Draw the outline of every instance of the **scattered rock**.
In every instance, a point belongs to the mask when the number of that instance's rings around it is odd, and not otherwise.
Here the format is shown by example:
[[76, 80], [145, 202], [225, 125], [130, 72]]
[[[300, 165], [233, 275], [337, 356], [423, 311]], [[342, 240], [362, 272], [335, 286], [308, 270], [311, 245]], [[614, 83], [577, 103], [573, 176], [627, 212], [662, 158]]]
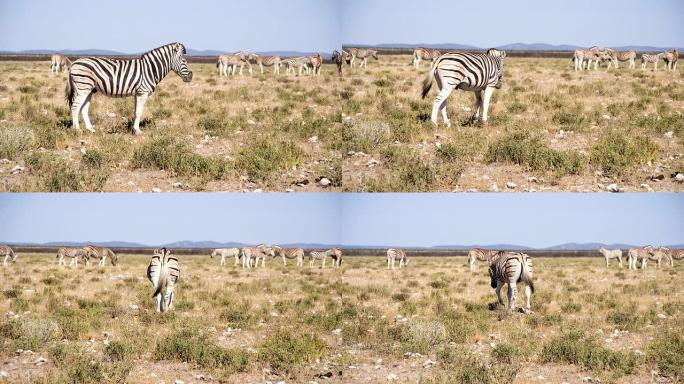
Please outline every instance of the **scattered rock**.
[[612, 183], [606, 187], [606, 190], [616, 193], [616, 192], [620, 192], [620, 189], [617, 183]]
[[177, 379], [174, 381], [174, 384], [184, 384], [184, 381]]
[[429, 368], [435, 365], [437, 363], [429, 359], [423, 363], [423, 368]]
[[665, 319], [668, 317], [664, 314], [661, 313], [656, 316], [661, 319]]
[[289, 193], [294, 192], [294, 189], [290, 188], [288, 188], [284, 190], [286, 191], [284, 192]]
[[254, 125], [257, 123], [253, 120], [250, 119], [246, 122], [250, 125]]
[[257, 188], [253, 190], [253, 193], [261, 193], [263, 192], [261, 188]]
[[309, 138], [308, 137], [308, 142], [313, 143], [319, 142], [318, 141], [318, 136], [313, 136]]
[[331, 181], [327, 178], [323, 177], [319, 180], [319, 184], [324, 187], [326, 187], [330, 185], [331, 183]]
[[390, 373], [389, 375], [388, 373], [387, 380], [390, 381], [394, 381], [398, 380], [398, 376], [396, 374], [392, 373]]
[[672, 138], [673, 136], [673, 131], [669, 131], [665, 133], [664, 132], [664, 136], [667, 138]]
[[132, 310], [138, 310], [139, 308], [138, 306], [134, 304], [130, 304], [129, 307]]
[[17, 165], [11, 169], [11, 173], [13, 174], [17, 174], [24, 171], [25, 169], [26, 168], [19, 165]]
[[36, 358], [35, 365], [42, 365], [47, 362], [47, 359], [43, 358], [44, 357], [39, 357], [37, 360]]
[[341, 327], [336, 329], [331, 332], [336, 335], [340, 335], [342, 331]]
[[507, 188], [511, 189], [515, 189], [517, 186], [517, 184], [513, 182], [507, 182], [506, 185]]
[[9, 376], [7, 372], [5, 371], [0, 371], [0, 377], [7, 377]]
[[0, 163], [5, 164], [9, 164], [12, 162], [9, 159], [5, 158], [4, 158], [0, 160]]
[[154, 193], [159, 193], [163, 191], [159, 188], [155, 188], [157, 187], [154, 188], [153, 187], [151, 191]]
[[490, 190], [495, 192], [499, 190], [498, 187], [499, 186], [495, 183], [490, 186]]
[[653, 181], [660, 181], [664, 179], [665, 177], [664, 175], [660, 174], [659, 175], [655, 175], [650, 177], [650, 180]]
[[375, 159], [372, 159], [367, 162], [367, 166], [370, 168], [374, 167], [379, 164], [379, 161]]
[[197, 380], [204, 381], [206, 380], [206, 378], [203, 374], [199, 374], [195, 376], [196, 381]]
[[529, 181], [527, 182], [537, 183], [538, 181], [538, 179], [536, 177], [532, 176], [527, 179]]
[[317, 377], [320, 378], [331, 378], [333, 375], [332, 371], [328, 371], [321, 373], [315, 376]]
[[610, 120], [611, 118], [611, 116], [605, 114], [601, 117], [606, 120]]
[[682, 182], [684, 182], [684, 174], [680, 172], [675, 172], [673, 175], [674, 180], [681, 183]]

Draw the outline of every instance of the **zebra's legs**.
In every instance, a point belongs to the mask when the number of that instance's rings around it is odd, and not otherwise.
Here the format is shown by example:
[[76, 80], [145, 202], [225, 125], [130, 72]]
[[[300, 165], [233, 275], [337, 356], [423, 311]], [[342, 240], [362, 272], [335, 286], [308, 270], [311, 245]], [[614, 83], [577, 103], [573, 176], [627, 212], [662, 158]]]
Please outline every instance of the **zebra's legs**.
[[[438, 114], [441, 108], [446, 108], [446, 101], [453, 89], [453, 88], [446, 86], [440, 90], [434, 100], [431, 118], [432, 123], [436, 126], [438, 125]], [[450, 124], [448, 121], [444, 121], [448, 128]]]
[[509, 308], [510, 310], [514, 310], [516, 309], [517, 297], [518, 294], [517, 285], [515, 282], [509, 282], [508, 287], [508, 294]]
[[[79, 122], [79, 114], [84, 107], [89, 101], [90, 96], [93, 90], [91, 89], [80, 91], [77, 87], [73, 96], [71, 109], [72, 119], [72, 125], [74, 129], [80, 129]], [[87, 108], [86, 110], [86, 114], [84, 114], [84, 121], [87, 114]], [[89, 118], [86, 124], [87, 128], [89, 123]], [[92, 124], [90, 124], [90, 129], [92, 129]]]
[[532, 290], [530, 286], [528, 285], [525, 286], [526, 304], [526, 309], [529, 310], [531, 309], [531, 298]]
[[140, 95], [136, 95], [135, 117], [133, 129], [135, 134], [137, 135], [142, 133], [139, 127], [143, 109], [149, 95], [146, 93]]
[[484, 91], [483, 101], [482, 122], [486, 124], [488, 119], [488, 111], [489, 107], [490, 99], [493, 93], [494, 89], [493, 87], [487, 87]]
[[609, 258], [607, 257], [605, 257], [605, 261], [607, 269], [609, 266]]
[[323, 270], [325, 268], [326, 258], [327, 257], [323, 257], [322, 260], [322, 266]]
[[497, 280], [496, 285], [495, 291], [497, 296], [499, 306], [500, 305], [504, 305], [501, 295], [501, 289], [503, 285], [503, 283]]
[[389, 271], [390, 267], [390, 259], [388, 256], [387, 261], [387, 268]]
[[620, 255], [618, 258], [619, 265], [622, 270], [623, 266], [622, 258]]
[[482, 106], [482, 91], [474, 91], [476, 98], [475, 112], [472, 118], [473, 122], [474, 121], [480, 117]]
[[156, 304], [156, 312], [162, 312], [162, 294], [160, 293], [155, 296]]

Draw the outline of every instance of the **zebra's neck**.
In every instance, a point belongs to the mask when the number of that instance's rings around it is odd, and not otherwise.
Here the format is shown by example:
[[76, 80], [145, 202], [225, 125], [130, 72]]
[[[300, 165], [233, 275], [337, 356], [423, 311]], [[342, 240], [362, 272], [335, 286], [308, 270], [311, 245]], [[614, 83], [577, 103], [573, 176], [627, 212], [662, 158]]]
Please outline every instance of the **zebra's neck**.
[[171, 69], [170, 61], [163, 52], [160, 53], [160, 57], [155, 57], [153, 54], [154, 51], [147, 54], [142, 57], [144, 78], [147, 84], [151, 89], [149, 90], [154, 90], [159, 83], [164, 79]]

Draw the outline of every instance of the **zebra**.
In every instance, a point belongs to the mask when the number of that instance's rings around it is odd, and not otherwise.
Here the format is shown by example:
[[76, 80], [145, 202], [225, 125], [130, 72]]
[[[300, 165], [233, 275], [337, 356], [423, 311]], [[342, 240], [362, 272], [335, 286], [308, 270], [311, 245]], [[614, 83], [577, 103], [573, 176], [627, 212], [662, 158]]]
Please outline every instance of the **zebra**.
[[662, 259], [663, 260], [664, 258], [667, 264], [672, 265], [672, 261], [668, 251], [670, 250], [665, 247], [660, 247], [657, 249], [653, 250], [646, 255], [648, 256], [642, 259], [642, 269], [645, 269], [647, 265], [647, 261], [649, 260], [657, 262], [657, 268], [660, 268]]
[[645, 69], [647, 64], [649, 63], [653, 63], [654, 65], [654, 71], [657, 71], [657, 67], [658, 63], [660, 60], [665, 58], [666, 54], [666, 53], [663, 52], [656, 54], [642, 54], [641, 62], [642, 60], [641, 69]]
[[646, 261], [654, 251], [652, 247], [649, 245], [642, 248], [630, 248], [628, 251], [628, 269], [630, 270], [634, 269], [635, 271], [637, 268], [637, 262], [641, 260], [641, 268], [643, 269], [646, 265]]
[[57, 73], [61, 72], [68, 71], [71, 65], [71, 61], [64, 55], [58, 53], [54, 53], [51, 57], [51, 70], [53, 73]]
[[684, 249], [676, 249], [678, 250], [674, 250], [670, 251], [670, 259], [672, 263], [672, 260], [680, 260], [684, 259]]
[[413, 55], [413, 59], [411, 63], [415, 68], [415, 69], [419, 69], [420, 61], [424, 59], [425, 60], [429, 60], [433, 62], [441, 55], [440, 51], [436, 49], [419, 47], [414, 50]]
[[240, 250], [237, 248], [224, 248], [222, 249], [216, 249], [211, 253], [210, 258], [212, 258], [215, 256], [221, 256], [220, 265], [223, 266], [226, 264], [226, 257], [234, 257], [235, 261], [234, 266], [238, 265], [240, 258]]
[[275, 257], [281, 257], [284, 265], [288, 265], [286, 263], [287, 259], [296, 259], [296, 266], [298, 267], [303, 266], [303, 261], [305, 253], [302, 248], [283, 248], [277, 245], [271, 246], [272, 252]]
[[239, 258], [243, 259], [242, 260], [242, 265], [243, 269], [246, 268], [251, 268], [251, 260], [253, 252], [253, 249], [250, 247], [242, 247], [240, 250]]
[[151, 260], [147, 270], [147, 276], [153, 287], [154, 291], [152, 297], [156, 299], [156, 312], [164, 312], [173, 310], [173, 300], [174, 296], [173, 291], [174, 287], [180, 278], [180, 268], [178, 260], [176, 256], [171, 254], [171, 251], [166, 248], [155, 249]]
[[399, 261], [399, 268], [401, 268], [408, 265], [409, 261], [404, 251], [400, 249], [396, 248], [391, 248], [387, 250], [387, 269], [394, 269], [395, 261], [398, 257]]
[[348, 51], [351, 57], [350, 60], [350, 66], [354, 68], [354, 63], [356, 59], [360, 59], [361, 63], [359, 64], [359, 68], [365, 67], [367, 68], [368, 57], [372, 57], [378, 61], [378, 55], [377, 50], [365, 49], [353, 48], [349, 48]]
[[62, 266], [62, 265], [66, 267], [66, 263], [65, 258], [71, 258], [70, 267], [78, 267], [78, 258], [83, 259], [85, 265], [87, 261], [87, 251], [83, 248], [73, 248], [63, 247], [58, 249], [56, 258], [58, 259], [58, 266]]
[[666, 63], [666, 69], [672, 71], [672, 70], [676, 70], [676, 67], [678, 59], [678, 52], [676, 48], [672, 48], [664, 53], [664, 59]]
[[591, 50], [584, 52], [584, 60], [583, 64], [587, 64], [585, 69], [590, 70], [593, 62], [594, 66], [594, 70], [597, 70], [600, 63], [607, 61], [609, 62], [609, 69], [610, 67], [610, 63], [612, 63], [612, 59], [609, 52], [605, 50], [603, 51], [598, 50], [595, 46]]
[[583, 49], [576, 49], [573, 54], [573, 59], [574, 67], [575, 71], [580, 71], [584, 70], [585, 58], [589, 57], [593, 57], [598, 52], [599, 48], [595, 46], [587, 50]]
[[436, 78], [439, 92], [435, 98], [432, 110], [431, 121], [436, 127], [439, 110], [447, 127], [452, 127], [446, 112], [446, 100], [454, 89], [460, 89], [474, 92], [476, 96], [476, 110], [472, 118], [474, 120], [479, 118], [481, 111], [483, 124], [487, 122], [490, 99], [494, 89], [500, 89], [502, 85], [503, 73], [503, 60], [506, 56], [505, 52], [491, 49], [484, 53], [446, 53], [435, 60], [430, 70], [423, 81], [422, 98], [426, 97], [433, 83]]
[[339, 51], [335, 50], [334, 50], [331, 57], [332, 61], [336, 64], [338, 75], [342, 75], [343, 57], [343, 56]]
[[5, 268], [10, 260], [12, 263], [16, 263], [17, 257], [17, 256], [12, 249], [12, 248], [6, 245], [0, 245], [0, 255], [4, 256], [3, 265]]
[[321, 252], [317, 251], [310, 251], [310, 267], [313, 267], [315, 261], [319, 259], [322, 260], [322, 268], [325, 268], [326, 257], [330, 256], [333, 260], [333, 266], [337, 268], [341, 267], [342, 257], [342, 251], [338, 248], [333, 248], [326, 251]]
[[347, 65], [351, 66], [351, 55], [348, 50], [346, 50], [342, 49], [342, 51], [341, 55], [343, 56], [343, 60], [347, 63]]
[[660, 252], [662, 255], [666, 260], [668, 265], [673, 266], [673, 253], [671, 249], [667, 247], [663, 246], [660, 246], [656, 251], [656, 252]]
[[82, 112], [87, 131], [95, 132], [88, 115], [90, 100], [93, 93], [100, 92], [107, 96], [119, 97], [136, 96], [135, 118], [133, 128], [134, 134], [141, 134], [139, 126], [144, 106], [148, 98], [154, 91], [156, 87], [171, 70], [177, 73], [185, 83], [192, 81], [193, 73], [188, 68], [185, 56], [186, 50], [184, 45], [176, 42], [159, 47], [143, 54], [139, 59], [113, 59], [102, 57], [90, 57], [77, 59], [71, 67], [65, 93], [68, 105], [71, 109], [73, 128], [79, 129], [79, 112]]
[[252, 247], [252, 251], [251, 255], [254, 259], [254, 267], [258, 267], [260, 259], [263, 267], [265, 267], [265, 260], [267, 256], [272, 254], [272, 250], [264, 244], [260, 244], [253, 248]]
[[323, 61], [322, 55], [319, 52], [317, 55], [311, 56], [308, 58], [310, 59], [309, 64], [311, 66], [312, 70], [312, 75], [317, 76], [319, 76]]
[[281, 61], [280, 57], [276, 55], [274, 56], [260, 56], [255, 53], [248, 54], [248, 60], [254, 62], [259, 65], [260, 71], [262, 75], [264, 72], [264, 66], [268, 67], [273, 65], [273, 74], [280, 74], [280, 65]]
[[516, 310], [517, 292], [517, 283], [521, 282], [525, 283], [526, 306], [523, 311], [529, 311], [531, 307], [530, 303], [531, 295], [534, 291], [532, 260], [528, 255], [524, 253], [500, 251], [491, 258], [489, 264], [489, 273], [491, 281], [491, 287], [495, 289], [499, 305], [503, 305], [503, 301], [501, 297], [501, 288], [504, 284], [508, 284], [508, 291], [507, 293], [509, 310]]
[[619, 68], [619, 61], [628, 61], [628, 69], [635, 69], [635, 60], [637, 56], [636, 51], [632, 50], [624, 51], [614, 51], [611, 49], [606, 49], [611, 57], [612, 62], [616, 69]]
[[290, 75], [290, 71], [294, 75], [296, 70], [298, 70], [298, 75], [301, 76], [303, 69], [308, 71], [308, 66], [311, 61], [309, 57], [292, 57], [282, 60], [281, 63], [285, 65], [286, 71], [286, 75]]
[[86, 259], [86, 265], [88, 265], [88, 260], [91, 258], [99, 259], [98, 267], [104, 267], [107, 258], [108, 256], [113, 267], [115, 266], [118, 260], [117, 255], [111, 249], [102, 247], [98, 247], [93, 245], [88, 245], [83, 248], [86, 253], [85, 261]]
[[600, 246], [598, 250], [604, 257], [605, 259], [607, 269], [609, 266], [609, 260], [612, 259], [617, 259], [619, 263], [620, 268], [624, 267], [623, 266], [622, 257], [622, 250], [620, 249], [612, 249], [614, 250], [607, 249], [602, 246]]
[[478, 248], [474, 248], [469, 250], [468, 255], [468, 262], [469, 270], [474, 272], [474, 268], [476, 260], [489, 263], [491, 257], [499, 252], [495, 250], [484, 249]]
[[252, 67], [250, 62], [247, 57], [241, 50], [231, 55], [219, 55], [216, 66], [219, 72], [219, 76], [228, 76], [229, 71], [231, 75], [235, 75], [238, 64], [240, 67], [239, 75], [242, 75], [245, 64], [248, 66], [248, 70], [249, 74], [252, 74]]

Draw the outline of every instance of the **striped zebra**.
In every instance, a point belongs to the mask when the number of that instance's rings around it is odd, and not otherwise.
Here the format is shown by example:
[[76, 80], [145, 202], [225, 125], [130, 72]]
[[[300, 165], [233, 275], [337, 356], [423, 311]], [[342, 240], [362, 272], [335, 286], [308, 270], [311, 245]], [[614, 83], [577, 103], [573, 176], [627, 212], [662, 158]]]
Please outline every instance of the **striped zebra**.
[[642, 61], [641, 68], [642, 70], [645, 69], [647, 64], [649, 63], [653, 63], [654, 65], [654, 71], [657, 71], [658, 62], [662, 59], [664, 59], [666, 55], [664, 52], [660, 52], [662, 53], [654, 54], [642, 54], [641, 61]]
[[367, 62], [369, 57], [373, 57], [374, 59], [378, 60], [377, 50], [365, 49], [353, 48], [349, 48], [348, 51], [351, 57], [350, 60], [350, 66], [354, 68], [354, 63], [358, 58], [361, 62], [358, 67], [360, 68], [364, 67], [367, 68]]
[[147, 276], [153, 287], [154, 291], [152, 297], [156, 299], [156, 312], [164, 312], [173, 310], [173, 300], [174, 296], [173, 291], [174, 287], [180, 278], [180, 268], [178, 260], [176, 256], [171, 254], [171, 251], [164, 248], [155, 250], [147, 270]]
[[240, 248], [224, 248], [222, 249], [214, 249], [209, 258], [213, 258], [215, 256], [221, 256], [220, 265], [223, 266], [226, 264], [226, 258], [233, 257], [235, 258], [234, 266], [237, 266], [239, 264], [240, 256]]
[[265, 73], [264, 72], [264, 67], [268, 67], [273, 66], [273, 74], [280, 74], [280, 67], [281, 61], [280, 57], [276, 55], [272, 56], [261, 56], [254, 53], [248, 54], [248, 60], [253, 62], [259, 66], [261, 74]]
[[332, 61], [336, 64], [338, 75], [342, 75], [343, 57], [343, 56], [339, 51], [335, 50], [334, 50], [331, 57]]
[[654, 251], [652, 247], [649, 245], [642, 248], [630, 248], [628, 251], [628, 269], [632, 270], [637, 270], [637, 262], [641, 261], [641, 268], [643, 269], [646, 265], [646, 261]]
[[260, 260], [263, 268], [265, 266], [265, 261], [266, 257], [272, 254], [272, 250], [264, 244], [260, 244], [252, 249], [251, 257], [253, 258], [254, 262], [254, 268], [258, 267]]
[[12, 261], [11, 262], [16, 264], [17, 256], [12, 249], [12, 248], [6, 245], [0, 245], [0, 255], [5, 257], [4, 258], [3, 263], [3, 267], [7, 267], [8, 261]]
[[441, 55], [440, 51], [436, 49], [419, 47], [414, 50], [413, 55], [413, 59], [411, 64], [416, 68], [414, 69], [419, 69], [420, 61], [423, 60], [429, 60], [433, 62]]
[[670, 253], [670, 259], [673, 260], [680, 260], [684, 259], [684, 249], [679, 249], [675, 250], [671, 250]]
[[251, 262], [253, 252], [253, 248], [249, 247], [242, 247], [240, 250], [240, 254], [239, 258], [242, 259], [242, 265], [243, 269], [246, 268], [250, 268], [252, 267]]
[[399, 268], [401, 268], [408, 265], [409, 261], [404, 251], [400, 249], [395, 248], [391, 248], [387, 250], [387, 269], [394, 269], [395, 261], [398, 257], [399, 261]]
[[309, 57], [292, 57], [284, 59], [280, 62], [284, 65], [286, 69], [286, 75], [289, 75], [291, 72], [293, 75], [297, 72], [297, 76], [301, 76], [303, 70], [308, 70], [308, 66], [311, 61]]
[[475, 262], [478, 260], [489, 264], [490, 258], [499, 252], [495, 250], [484, 249], [478, 248], [474, 248], [469, 250], [468, 255], [468, 265], [470, 271], [474, 271]]
[[441, 110], [443, 119], [447, 127], [451, 126], [446, 109], [446, 100], [454, 89], [460, 89], [474, 92], [476, 96], [476, 110], [472, 118], [474, 120], [480, 117], [481, 111], [483, 124], [487, 122], [490, 99], [494, 89], [501, 89], [503, 74], [503, 60], [506, 56], [504, 51], [491, 49], [485, 53], [447, 53], [436, 59], [423, 81], [422, 98], [426, 97], [432, 86], [433, 81], [436, 80], [439, 91], [433, 103], [431, 122], [436, 126], [439, 111]]
[[82, 112], [87, 131], [95, 132], [88, 115], [90, 100], [93, 93], [100, 92], [106, 96], [119, 97], [136, 96], [135, 118], [133, 128], [135, 134], [141, 134], [139, 126], [144, 106], [148, 98], [154, 91], [157, 86], [170, 71], [174, 71], [186, 82], [191, 82], [193, 74], [187, 66], [185, 45], [179, 43], [171, 43], [152, 50], [135, 59], [113, 59], [102, 57], [90, 57], [77, 59], [71, 67], [66, 88], [66, 99], [71, 110], [73, 127], [79, 130], [79, 112]]
[[65, 258], [71, 258], [70, 267], [78, 267], [78, 260], [81, 259], [84, 261], [84, 265], [87, 261], [87, 254], [84, 248], [75, 248], [63, 247], [58, 249], [56, 257], [58, 260], [58, 266], [66, 266]]
[[88, 245], [83, 248], [86, 253], [86, 265], [88, 265], [88, 261], [90, 258], [99, 259], [98, 266], [104, 267], [107, 258], [109, 258], [112, 266], [115, 266], [118, 260], [117, 255], [111, 249], [102, 247], [98, 247], [93, 245]]
[[673, 253], [671, 249], [667, 247], [663, 246], [661, 246], [655, 251], [661, 253], [663, 258], [666, 260], [668, 265], [673, 266]]
[[598, 250], [603, 256], [605, 259], [607, 269], [609, 266], [609, 260], [612, 259], [617, 259], [619, 263], [620, 268], [622, 268], [623, 267], [622, 256], [623, 253], [621, 249], [612, 249], [614, 250], [607, 249], [602, 246], [600, 246]]
[[239, 75], [242, 75], [243, 73], [244, 66], [247, 65], [249, 74], [252, 74], [252, 68], [251, 64], [246, 55], [241, 50], [231, 55], [219, 55], [216, 65], [220, 76], [228, 76], [228, 72], [231, 75], [235, 75], [236, 70], [239, 65], [240, 67]]
[[342, 51], [341, 55], [343, 56], [343, 60], [347, 63], [347, 65], [351, 66], [351, 55], [348, 50], [346, 50], [342, 49]]
[[678, 52], [676, 48], [674, 48], [665, 52], [664, 59], [666, 63], [666, 69], [672, 71], [672, 70], [676, 70], [676, 67], [678, 59]]
[[338, 268], [341, 266], [342, 258], [342, 251], [338, 248], [333, 248], [323, 252], [317, 251], [310, 251], [310, 267], [313, 267], [315, 261], [320, 259], [322, 262], [322, 268], [325, 268], [326, 258], [331, 257], [333, 261], [333, 266]]
[[508, 306], [510, 310], [516, 310], [517, 294], [517, 283], [525, 283], [526, 306], [524, 310], [528, 312], [531, 308], [530, 301], [531, 295], [534, 291], [532, 259], [528, 255], [524, 253], [500, 251], [491, 258], [489, 265], [489, 273], [491, 281], [491, 287], [495, 289], [499, 305], [504, 305], [500, 292], [503, 285], [508, 283], [508, 290], [507, 294], [508, 300]]
[[57, 73], [61, 72], [68, 71], [71, 65], [71, 61], [64, 55], [58, 53], [54, 53], [51, 57], [51, 70], [53, 73]]
[[636, 51], [632, 50], [626, 51], [615, 51], [606, 49], [611, 57], [612, 62], [616, 69], [619, 68], [619, 61], [624, 61], [628, 62], [628, 69], [635, 69], [635, 61], [637, 56]]
[[585, 69], [584, 65], [585, 63], [585, 58], [594, 57], [599, 50], [598, 46], [594, 46], [589, 49], [576, 49], [573, 54], [573, 59], [574, 67], [575, 71], [581, 71]]
[[312, 75], [317, 76], [319, 76], [323, 61], [322, 55], [319, 52], [317, 55], [311, 56], [309, 57], [310, 61], [309, 64], [312, 70]]
[[301, 248], [284, 248], [274, 244], [271, 248], [275, 257], [281, 257], [284, 265], [287, 265], [287, 259], [296, 259], [296, 266], [298, 267], [303, 266], [303, 261], [305, 254], [304, 250]]

